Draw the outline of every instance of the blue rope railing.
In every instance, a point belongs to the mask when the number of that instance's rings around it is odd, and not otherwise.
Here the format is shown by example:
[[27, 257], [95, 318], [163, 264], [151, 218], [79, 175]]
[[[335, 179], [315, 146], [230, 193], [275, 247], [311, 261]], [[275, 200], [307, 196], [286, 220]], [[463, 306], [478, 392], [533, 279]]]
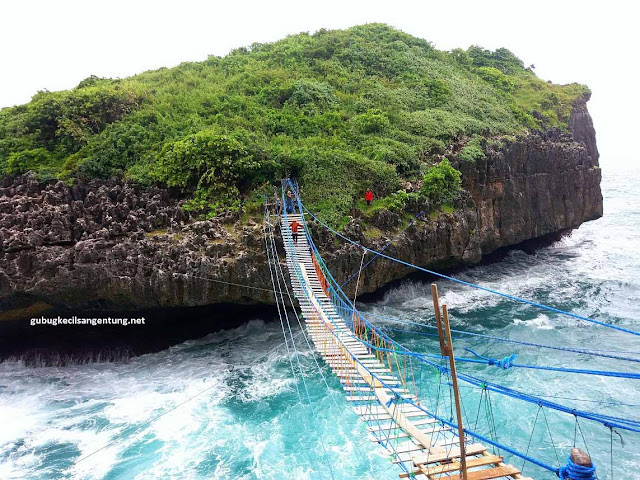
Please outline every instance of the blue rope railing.
[[[441, 371], [448, 371], [448, 369], [428, 360], [429, 355], [413, 352], [389, 337], [371, 324], [360, 312], [355, 309], [350, 300], [342, 291], [326, 266], [306, 227], [306, 220], [303, 219], [306, 235], [315, 257], [327, 279], [334, 285], [331, 298], [344, 320], [350, 319], [355, 314], [372, 330], [395, 346], [398, 350], [387, 349], [376, 346], [363, 340], [356, 336], [353, 337], [371, 349], [409, 356], [420, 360]], [[616, 422], [618, 428], [635, 431], [640, 431], [634, 427], [640, 423], [635, 421], [618, 417], [612, 417], [591, 412], [583, 411], [547, 401], [541, 398], [520, 392], [467, 375], [458, 375], [469, 383], [477, 385], [490, 385], [499, 393], [531, 403], [538, 404], [543, 403], [546, 407], [605, 424], [610, 421]], [[299, 211], [305, 211], [304, 207], [298, 195], [297, 199]], [[475, 363], [479, 361], [487, 362], [486, 360], [476, 359], [465, 359], [470, 362]], [[627, 372], [611, 372], [611, 376], [623, 375]], [[432, 354], [431, 358], [441, 359], [446, 358]], [[346, 312], [350, 314], [346, 318]]]
[[613, 329], [634, 335], [640, 336], [640, 332], [600, 321], [584, 316], [539, 303], [475, 284], [436, 272], [376, 251], [364, 246], [340, 233], [321, 220], [302, 203], [296, 190], [295, 194], [302, 212], [307, 212], [314, 220], [327, 229], [344, 240], [375, 255], [423, 272], [473, 288], [485, 291], [520, 303], [529, 305], [573, 318], [596, 324], [604, 327]]
[[[501, 443], [488, 438], [472, 430], [465, 429], [465, 434], [503, 450], [549, 471], [556, 473], [558, 469], [544, 462]], [[443, 424], [451, 427], [455, 429], [457, 425], [431, 412], [421, 405], [409, 399], [401, 397], [396, 393], [394, 393], [393, 401], [406, 403], [412, 405]], [[366, 370], [368, 374], [377, 381], [385, 388], [393, 392], [394, 386], [389, 384], [376, 373], [372, 371], [355, 356], [347, 351], [353, 361]], [[305, 281], [298, 263], [294, 267], [296, 275], [301, 282]], [[336, 333], [337, 328], [328, 330], [339, 342], [340, 340]], [[307, 298], [311, 299], [311, 295], [315, 297], [314, 292], [302, 291]], [[335, 320], [330, 320], [336, 328]], [[371, 347], [376, 348], [372, 345], [368, 345]], [[399, 464], [404, 467], [403, 463]], [[453, 433], [456, 434], [454, 429]]]
[[[334, 285], [332, 292], [331, 299], [344, 320], [348, 321], [345, 312], [349, 312], [349, 316], [356, 315], [373, 331], [395, 346], [397, 350], [379, 347], [356, 336], [352, 337], [362, 343], [370, 349], [408, 356], [419, 360], [439, 370], [448, 372], [448, 369], [426, 359], [430, 357], [439, 359], [448, 358], [435, 355], [430, 355], [413, 352], [389, 337], [371, 324], [351, 303], [351, 302], [342, 291], [326, 266], [313, 241], [306, 227], [306, 220], [303, 219], [306, 235], [315, 257], [327, 279]], [[551, 402], [535, 396], [526, 394], [464, 374], [459, 374], [460, 378], [469, 383], [477, 385], [489, 385], [496, 392], [531, 403], [539, 405], [543, 403], [546, 407], [605, 424], [609, 422], [615, 422], [615, 426], [622, 429], [640, 432], [635, 426], [640, 426], [640, 422], [618, 417], [613, 417], [575, 409]], [[298, 204], [301, 211], [305, 208], [298, 197]], [[465, 359], [470, 362], [476, 363], [484, 360], [472, 359]], [[613, 377], [623, 372], [611, 372]]]
[[[483, 334], [455, 329], [451, 329], [451, 332], [456, 334], [498, 341], [518, 345], [562, 351], [573, 353], [586, 355], [640, 363], [640, 358], [629, 357], [621, 354], [636, 354], [639, 352], [630, 352], [614, 350], [582, 349], [583, 348], [564, 347], [518, 340], [492, 335]], [[423, 323], [415, 322], [391, 316], [375, 314], [367, 311], [367, 316], [402, 324], [411, 325], [436, 330], [437, 327]], [[413, 330], [399, 329], [383, 326], [385, 330], [395, 331], [410, 334], [414, 334], [428, 336], [437, 336], [437, 333], [433, 334]]]

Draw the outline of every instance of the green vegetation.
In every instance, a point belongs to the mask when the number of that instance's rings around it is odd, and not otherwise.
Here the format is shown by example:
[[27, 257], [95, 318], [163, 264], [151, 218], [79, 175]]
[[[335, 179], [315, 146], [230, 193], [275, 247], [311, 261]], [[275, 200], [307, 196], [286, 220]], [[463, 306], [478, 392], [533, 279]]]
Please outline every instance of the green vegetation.
[[479, 159], [482, 159], [486, 157], [484, 150], [482, 146], [483, 141], [483, 137], [479, 135], [474, 134], [465, 146], [461, 151], [459, 156], [461, 160], [466, 161], [473, 162]]
[[444, 158], [440, 163], [430, 168], [425, 175], [423, 180], [423, 185], [419, 193], [430, 200], [432, 205], [440, 207], [447, 206], [451, 207], [456, 199], [459, 198], [461, 191], [461, 173], [450, 165], [448, 159]]
[[[541, 80], [506, 48], [490, 52], [479, 47], [445, 52], [436, 50], [430, 43], [381, 24], [371, 24], [343, 30], [294, 35], [272, 44], [257, 44], [197, 63], [187, 63], [117, 80], [90, 77], [68, 92], [38, 92], [28, 104], [0, 110], [0, 174], [14, 174], [32, 170], [44, 178], [105, 178], [120, 175], [148, 185], [156, 183], [181, 190], [192, 199], [186, 207], [212, 215], [223, 209], [252, 204], [266, 186], [288, 175], [298, 178], [309, 205], [338, 225], [369, 186], [385, 206], [398, 211], [425, 196], [435, 205], [450, 205], [454, 191], [437, 192], [444, 180], [456, 183], [454, 169], [445, 161], [435, 167], [450, 144], [465, 144], [459, 159], [471, 162], [483, 157], [484, 138], [524, 134], [529, 128], [566, 127], [573, 102], [588, 91], [583, 85], [554, 85]], [[422, 192], [406, 193], [399, 189], [401, 179], [420, 180], [426, 174]]]

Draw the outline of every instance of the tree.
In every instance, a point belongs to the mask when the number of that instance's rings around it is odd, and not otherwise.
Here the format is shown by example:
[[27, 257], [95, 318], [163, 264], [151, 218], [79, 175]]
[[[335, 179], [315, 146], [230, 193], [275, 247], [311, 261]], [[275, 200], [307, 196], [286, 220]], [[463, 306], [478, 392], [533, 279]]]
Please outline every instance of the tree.
[[153, 172], [153, 178], [171, 187], [178, 187], [185, 191], [195, 191], [195, 196], [198, 201], [197, 207], [204, 210], [215, 209], [223, 205], [233, 205], [240, 196], [239, 186], [244, 177], [251, 177], [254, 171], [258, 168], [258, 164], [248, 152], [246, 147], [235, 138], [209, 129], [185, 137], [166, 146], [158, 156]]

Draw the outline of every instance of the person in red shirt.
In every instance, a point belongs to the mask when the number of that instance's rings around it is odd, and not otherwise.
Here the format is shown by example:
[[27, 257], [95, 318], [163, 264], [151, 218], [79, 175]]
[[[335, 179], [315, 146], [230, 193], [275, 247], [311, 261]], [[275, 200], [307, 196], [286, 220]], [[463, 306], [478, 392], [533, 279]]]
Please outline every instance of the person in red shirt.
[[297, 244], [298, 233], [298, 229], [303, 226], [301, 224], [295, 220], [294, 220], [288, 225], [290, 225], [294, 244]]
[[373, 193], [370, 188], [368, 189], [367, 189], [365, 193], [365, 197], [364, 197], [366, 201], [368, 206], [370, 206], [373, 199], [374, 198]]

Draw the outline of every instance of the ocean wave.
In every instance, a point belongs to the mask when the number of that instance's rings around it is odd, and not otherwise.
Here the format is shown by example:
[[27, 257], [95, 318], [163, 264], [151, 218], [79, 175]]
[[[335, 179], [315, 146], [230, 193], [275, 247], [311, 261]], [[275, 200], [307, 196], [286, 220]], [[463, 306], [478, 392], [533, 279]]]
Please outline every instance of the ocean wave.
[[547, 315], [542, 314], [534, 318], [529, 320], [513, 319], [513, 325], [523, 325], [531, 327], [542, 330], [550, 330], [554, 328], [554, 326]]

